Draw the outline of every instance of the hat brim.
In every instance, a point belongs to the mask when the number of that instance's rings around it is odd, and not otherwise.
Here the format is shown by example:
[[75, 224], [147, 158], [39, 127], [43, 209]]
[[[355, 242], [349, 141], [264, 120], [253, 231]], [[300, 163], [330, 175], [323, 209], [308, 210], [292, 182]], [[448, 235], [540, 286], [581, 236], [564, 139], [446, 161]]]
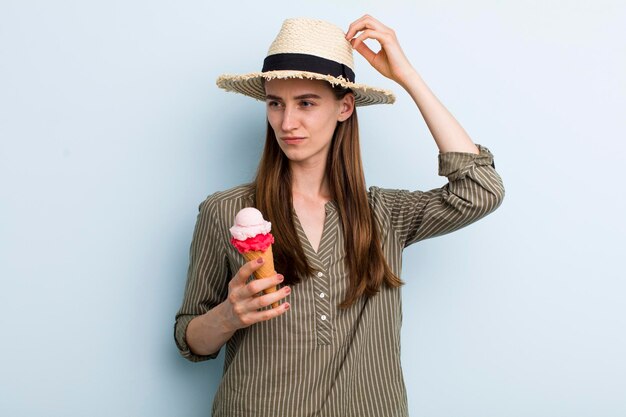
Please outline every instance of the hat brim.
[[288, 70], [276, 70], [278, 71], [258, 72], [240, 75], [234, 75], [226, 74], [219, 76], [216, 82], [217, 86], [227, 91], [236, 92], [265, 102], [266, 96], [263, 84], [263, 80], [281, 79], [291, 79], [295, 78], [304, 79], [322, 80], [328, 82], [332, 85], [339, 85], [343, 87], [351, 89], [354, 94], [356, 106], [365, 106], [377, 104], [391, 104], [395, 102], [395, 96], [391, 91], [356, 83], [350, 82], [344, 79], [312, 72]]

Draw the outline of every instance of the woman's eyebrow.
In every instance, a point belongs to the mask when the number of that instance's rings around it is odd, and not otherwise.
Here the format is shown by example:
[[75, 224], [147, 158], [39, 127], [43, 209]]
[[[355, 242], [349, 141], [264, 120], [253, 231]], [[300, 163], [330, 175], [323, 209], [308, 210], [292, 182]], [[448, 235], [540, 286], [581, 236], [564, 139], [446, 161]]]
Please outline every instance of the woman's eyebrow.
[[296, 100], [309, 99], [321, 99], [321, 96], [312, 93], [309, 93], [301, 95], [295, 97]]
[[[321, 96], [311, 93], [307, 93], [294, 97], [295, 100], [310, 99], [321, 99]], [[266, 95], [266, 100], [276, 100], [280, 101], [283, 99], [280, 97], [269, 94]]]

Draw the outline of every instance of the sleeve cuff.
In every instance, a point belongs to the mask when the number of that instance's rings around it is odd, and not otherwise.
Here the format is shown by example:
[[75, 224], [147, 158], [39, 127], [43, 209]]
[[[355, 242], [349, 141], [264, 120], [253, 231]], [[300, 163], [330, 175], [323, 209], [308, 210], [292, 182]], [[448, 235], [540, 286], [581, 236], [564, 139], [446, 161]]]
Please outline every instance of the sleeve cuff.
[[468, 153], [464, 152], [448, 152], [439, 154], [439, 168], [438, 172], [440, 176], [445, 176], [452, 181], [465, 178], [470, 169], [476, 166], [490, 166], [495, 169], [495, 165], [493, 155], [488, 148], [477, 144], [479, 150], [479, 154]]
[[180, 316], [175, 323], [174, 334], [175, 341], [181, 355], [185, 358], [193, 362], [199, 362], [214, 359], [218, 356], [220, 350], [210, 355], [197, 355], [192, 352], [191, 351], [186, 341], [186, 332], [189, 322], [196, 316], [190, 315], [186, 315], [184, 316]]

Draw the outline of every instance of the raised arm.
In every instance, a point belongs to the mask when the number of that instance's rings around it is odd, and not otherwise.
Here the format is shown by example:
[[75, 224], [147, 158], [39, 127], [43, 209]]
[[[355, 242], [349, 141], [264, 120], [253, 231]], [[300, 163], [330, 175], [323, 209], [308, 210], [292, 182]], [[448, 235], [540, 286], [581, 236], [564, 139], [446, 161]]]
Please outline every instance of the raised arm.
[[[352, 45], [370, 64], [384, 76], [393, 80], [403, 87], [413, 99], [422, 115], [441, 153], [452, 152], [462, 152], [478, 154], [478, 149], [463, 128], [432, 92], [408, 60], [401, 48], [395, 33], [392, 29], [384, 25], [369, 15], [365, 15], [351, 24], [346, 34]], [[381, 49], [377, 52], [372, 51], [363, 41], [367, 39], [374, 39], [381, 45]]]

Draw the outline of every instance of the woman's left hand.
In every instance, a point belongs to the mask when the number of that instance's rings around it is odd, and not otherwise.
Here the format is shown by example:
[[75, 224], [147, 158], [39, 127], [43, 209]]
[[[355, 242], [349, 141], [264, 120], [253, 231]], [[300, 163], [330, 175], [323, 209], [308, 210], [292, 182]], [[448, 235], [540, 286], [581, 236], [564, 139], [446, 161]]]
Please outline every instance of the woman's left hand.
[[[369, 15], [365, 15], [352, 23], [349, 27], [346, 37], [351, 43], [354, 48], [378, 71], [384, 76], [393, 80], [404, 86], [410, 75], [416, 71], [414, 69], [406, 57], [400, 46], [394, 31]], [[374, 39], [380, 43], [381, 49], [376, 53], [369, 48], [363, 41], [367, 39]]]

